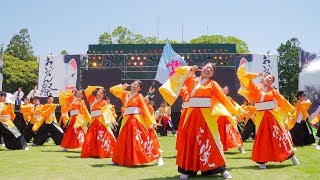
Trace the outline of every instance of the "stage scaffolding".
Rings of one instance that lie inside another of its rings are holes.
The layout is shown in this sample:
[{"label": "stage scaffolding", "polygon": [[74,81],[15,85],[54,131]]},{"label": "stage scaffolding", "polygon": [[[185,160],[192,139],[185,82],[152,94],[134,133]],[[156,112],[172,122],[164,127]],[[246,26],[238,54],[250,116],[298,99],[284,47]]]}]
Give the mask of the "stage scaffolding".
[{"label": "stage scaffolding", "polygon": [[[137,79],[142,80],[149,80],[155,78],[159,62],[161,57],[164,44],[124,44],[126,45],[118,44],[113,44],[111,45],[90,45],[86,55],[82,57],[81,69],[91,70],[92,69],[106,70],[116,68],[121,70],[121,80],[133,80]],[[183,57],[188,65],[195,65],[202,66],[209,62],[213,62],[216,63],[217,67],[235,67],[234,60],[236,48],[234,44],[171,44],[176,53]]]}]

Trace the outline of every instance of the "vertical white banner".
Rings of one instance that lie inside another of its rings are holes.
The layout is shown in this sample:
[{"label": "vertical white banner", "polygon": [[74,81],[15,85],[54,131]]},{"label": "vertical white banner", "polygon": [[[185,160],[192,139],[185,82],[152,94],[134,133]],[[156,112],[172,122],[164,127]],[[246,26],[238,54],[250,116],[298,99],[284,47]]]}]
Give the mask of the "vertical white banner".
[{"label": "vertical white banner", "polygon": [[77,87],[78,76],[80,56],[78,55],[66,56],[62,55],[56,55],[58,56],[53,56],[41,57],[39,61],[39,67],[38,86],[40,93],[40,97],[46,97],[51,95],[58,98],[60,90],[65,90],[69,88]]},{"label": "vertical white banner", "polygon": [[[248,65],[248,72],[259,73],[259,72],[263,72],[266,74],[270,74],[274,76],[275,78],[274,86],[279,92],[279,88],[278,69],[278,55],[276,54],[272,55],[260,54],[252,54],[252,60]],[[256,84],[261,82],[261,78],[257,78],[254,80]]]}]

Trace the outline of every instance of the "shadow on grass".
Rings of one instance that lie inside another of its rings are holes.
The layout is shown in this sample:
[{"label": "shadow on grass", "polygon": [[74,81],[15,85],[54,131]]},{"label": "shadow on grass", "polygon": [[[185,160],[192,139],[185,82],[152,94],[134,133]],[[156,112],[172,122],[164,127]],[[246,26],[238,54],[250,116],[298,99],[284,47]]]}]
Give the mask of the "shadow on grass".
[{"label": "shadow on grass", "polygon": [[68,153],[82,153],[79,151],[69,151],[55,150],[43,150],[40,152],[55,152]]},{"label": "shadow on grass", "polygon": [[[215,175],[206,176],[202,176],[199,174],[195,176],[191,176],[188,178],[193,179],[212,179],[223,180],[224,178],[220,175],[219,174]],[[176,179],[174,180],[179,179],[180,179],[180,175],[174,175],[176,176],[168,177],[155,178],[151,178],[141,179],[144,180],[148,180],[146,179],[151,180],[149,179],[154,180],[169,179],[173,179],[171,180]]]},{"label": "shadow on grass", "polygon": [[229,157],[226,159],[251,159],[251,157]]},{"label": "shadow on grass", "polygon": [[163,156],[163,159],[175,159],[177,157],[175,156]]},{"label": "shadow on grass", "polygon": [[107,166],[112,167],[118,167],[132,169],[146,168],[147,167],[157,166],[157,164],[149,164],[151,165],[147,164],[134,166],[120,166],[115,164],[113,165],[107,163],[105,164],[94,164],[89,166],[96,168],[109,167]]},{"label": "shadow on grass", "polygon": [[22,149],[8,149],[5,147],[1,148],[0,151],[14,152],[19,151],[26,151]]},{"label": "shadow on grass", "polygon": [[[227,167],[228,171],[231,171],[233,169],[245,169],[258,170],[262,170],[264,169],[259,169],[259,165],[258,164],[256,165],[247,166],[235,167]],[[285,168],[290,166],[294,166],[290,164],[274,164],[270,165],[266,164],[267,170],[270,169],[278,169]]]},{"label": "shadow on grass", "polygon": [[77,156],[64,156],[71,159],[76,159],[81,158],[79,155]]},{"label": "shadow on grass", "polygon": [[242,154],[240,152],[224,152],[225,155],[233,155]]},{"label": "shadow on grass", "polygon": [[52,144],[48,144],[46,143],[42,145],[35,145],[28,143],[27,142],[27,146],[36,148],[43,147],[53,147],[58,146],[60,145]]},{"label": "shadow on grass", "polygon": [[154,180],[168,179],[176,179],[174,180],[180,179],[180,175],[175,175],[177,176],[168,177],[154,178],[147,178],[143,179],[143,178],[140,180],[151,180],[149,179]]}]

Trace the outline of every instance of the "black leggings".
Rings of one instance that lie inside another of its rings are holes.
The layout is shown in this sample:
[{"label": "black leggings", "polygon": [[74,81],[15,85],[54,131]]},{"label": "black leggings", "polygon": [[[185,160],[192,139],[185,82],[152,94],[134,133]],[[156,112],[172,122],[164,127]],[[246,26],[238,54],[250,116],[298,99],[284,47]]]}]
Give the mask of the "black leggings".
[{"label": "black leggings", "polygon": [[34,144],[37,145],[42,145],[47,141],[49,132],[56,145],[60,145],[62,141],[63,137],[64,134],[57,129],[53,124],[47,124],[43,123],[39,129],[35,137]]},{"label": "black leggings", "polygon": [[33,130],[32,129],[32,128],[34,124],[29,123],[24,129],[22,135],[23,133],[24,139],[25,137],[26,142],[28,142],[33,138],[35,137],[35,134]]},{"label": "black leggings", "polygon": [[4,142],[7,149],[25,149],[27,146],[26,142],[23,136],[23,135],[18,136],[20,137],[15,137],[1,122],[0,124],[0,137],[3,136]]},{"label": "black leggings", "polygon": [[255,135],[255,125],[251,119],[249,119],[247,123],[244,128],[244,129],[241,133],[241,137],[244,143],[251,135],[252,133],[254,137]]}]

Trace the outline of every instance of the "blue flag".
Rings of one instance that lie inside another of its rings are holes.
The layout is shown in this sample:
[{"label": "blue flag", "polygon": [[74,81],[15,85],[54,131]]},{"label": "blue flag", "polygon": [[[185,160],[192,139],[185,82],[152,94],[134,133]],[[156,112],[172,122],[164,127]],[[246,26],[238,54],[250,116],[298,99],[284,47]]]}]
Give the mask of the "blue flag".
[{"label": "blue flag", "polygon": [[186,64],[186,63],[182,57],[179,54],[175,53],[169,41],[167,39],[167,41],[162,54],[157,70],[157,73],[155,79],[156,80],[163,84],[169,79],[169,77],[173,75],[175,69],[181,66],[185,66]]}]

